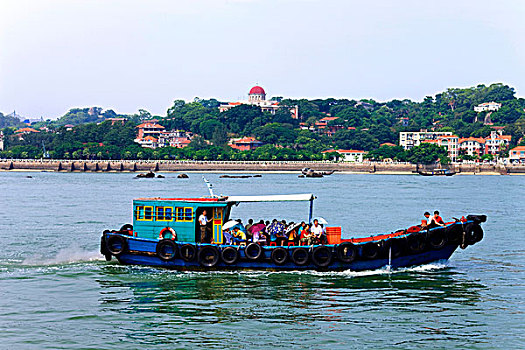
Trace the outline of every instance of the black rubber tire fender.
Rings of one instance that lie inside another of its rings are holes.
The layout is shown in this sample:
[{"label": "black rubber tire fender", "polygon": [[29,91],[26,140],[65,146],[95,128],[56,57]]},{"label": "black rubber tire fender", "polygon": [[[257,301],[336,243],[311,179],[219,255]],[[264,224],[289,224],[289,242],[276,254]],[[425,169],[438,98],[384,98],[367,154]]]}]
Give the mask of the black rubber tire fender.
[{"label": "black rubber tire fender", "polygon": [[302,266],[308,264],[309,258],[309,253],[307,249],[302,247],[300,248],[295,248],[292,252],[291,259],[295,265]]},{"label": "black rubber tire fender", "polygon": [[447,243],[446,232],[446,231],[443,227],[442,229],[438,229],[430,230],[427,236],[427,242],[431,248],[435,249],[439,249],[443,247]]},{"label": "black rubber tire fender", "polygon": [[332,262],[332,258],[333,258],[331,249],[329,247],[325,246],[317,246],[312,250],[311,257],[314,264],[319,267],[328,267]]},{"label": "black rubber tire fender", "polygon": [[201,266],[208,267],[212,267],[216,266],[220,259],[220,252],[218,248],[214,246],[210,245],[205,245],[207,246],[201,246],[198,252],[198,261]]},{"label": "black rubber tire fender", "polygon": [[164,261],[170,261],[175,259],[178,255],[178,248],[176,243],[170,239],[163,239],[157,243],[156,249],[156,253],[159,258]]},{"label": "black rubber tire fender", "polygon": [[106,229],[103,233],[103,234],[101,237],[100,249],[100,253],[105,256],[108,254],[110,254],[108,250],[107,251],[106,242],[106,233],[110,232],[107,230]]},{"label": "black rubber tire fender", "polygon": [[244,250],[245,255],[247,259],[252,260],[257,260],[261,257],[263,253],[263,249],[262,248],[259,244],[255,243],[252,242],[247,245]]},{"label": "black rubber tire fender", "polygon": [[337,257],[341,262],[348,263],[354,261],[357,256],[357,250],[354,244],[353,244],[349,242],[344,242],[340,244],[336,247]]},{"label": "black rubber tire fender", "polygon": [[271,255],[271,259],[274,264],[279,266],[284,264],[287,262],[289,255],[287,249],[286,249],[282,247],[277,247],[272,250]]},{"label": "black rubber tire fender", "polygon": [[419,253],[423,251],[425,246],[425,239],[423,234],[419,233],[414,233],[416,234],[410,234],[407,238],[407,246],[408,250],[412,253]]},{"label": "black rubber tire fender", "polygon": [[381,248],[381,252],[380,256],[384,258],[393,258],[391,259],[398,258],[402,253],[406,246],[406,240],[402,238],[391,238],[386,240],[382,241]]},{"label": "black rubber tire fender", "polygon": [[110,235],[110,236],[106,238],[106,247],[108,252],[113,255],[118,256],[122,255],[128,251],[128,243],[126,238],[122,236],[118,235]]},{"label": "black rubber tire fender", "polygon": [[120,229],[120,231],[133,231],[133,225],[131,224],[127,224],[123,225]]},{"label": "black rubber tire fender", "polygon": [[460,244],[462,241],[462,236],[463,232],[462,225],[456,223],[446,227],[445,232],[447,240],[449,243]]},{"label": "black rubber tire fender", "polygon": [[468,245],[472,245],[482,240],[484,235],[483,230],[481,226],[477,224],[473,224],[467,229],[466,234],[466,242]]},{"label": "black rubber tire fender", "polygon": [[183,244],[179,249],[179,253],[181,258],[186,262],[189,262],[194,261],[197,255],[197,249],[194,245],[190,244]]},{"label": "black rubber tire fender", "polygon": [[222,249],[221,254],[221,258],[224,263],[230,265],[234,264],[238,261],[239,257],[239,252],[237,248],[231,247],[229,246]]},{"label": "black rubber tire fender", "polygon": [[378,258],[380,251],[380,245],[376,242],[370,242],[362,245],[361,250],[361,256],[366,259],[372,260]]}]

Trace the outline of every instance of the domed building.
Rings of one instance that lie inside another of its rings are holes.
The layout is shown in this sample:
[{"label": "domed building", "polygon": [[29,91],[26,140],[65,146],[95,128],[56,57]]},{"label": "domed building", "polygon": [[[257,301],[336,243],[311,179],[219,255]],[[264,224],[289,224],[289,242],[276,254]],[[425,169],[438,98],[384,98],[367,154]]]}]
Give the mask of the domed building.
[{"label": "domed building", "polygon": [[278,101],[266,100],[266,93],[264,89],[260,86],[256,85],[249,90],[247,101],[231,102],[219,105],[220,112],[223,112],[242,104],[253,105],[259,106],[263,112],[269,112],[274,115],[279,108],[289,108],[292,118],[298,119],[299,115],[298,110],[298,106],[292,106],[294,107],[280,105]]},{"label": "domed building", "polygon": [[254,102],[265,101],[266,99],[266,95],[265,91],[262,87],[258,86],[255,86],[251,88],[249,94],[248,93],[249,98],[249,102]]}]

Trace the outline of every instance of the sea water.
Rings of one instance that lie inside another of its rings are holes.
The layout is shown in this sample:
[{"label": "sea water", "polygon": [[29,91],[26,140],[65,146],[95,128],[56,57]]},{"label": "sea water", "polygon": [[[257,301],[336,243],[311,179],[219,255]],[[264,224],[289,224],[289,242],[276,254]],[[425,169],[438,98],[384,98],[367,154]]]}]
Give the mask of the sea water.
[{"label": "sea water", "polygon": [[[525,176],[479,176],[423,177],[407,175],[364,175],[336,174],[320,179],[303,179],[294,174],[263,174],[263,178],[221,179],[218,174],[205,174],[218,194],[234,195],[312,193],[316,195],[313,215],[325,218],[331,226],[342,226],[344,237],[362,237],[377,233],[394,231],[420,222],[424,211],[439,210],[445,219],[470,214],[487,214],[483,242],[454,253],[450,261],[397,270],[384,269],[361,272],[179,272],[147,267],[118,265],[115,261],[105,262],[98,252],[101,232],[131,222],[131,201],[138,197],[194,197],[208,194],[201,174],[189,173],[190,179],[179,179],[168,173],[164,179],[135,179],[131,173],[89,173],[1,172],[0,179],[0,349],[140,349],[195,348],[214,349],[233,348],[396,349],[449,348],[482,349],[525,349],[524,328]],[[308,219],[308,203],[247,203],[233,209],[232,217],[237,218],[303,220]]]}]

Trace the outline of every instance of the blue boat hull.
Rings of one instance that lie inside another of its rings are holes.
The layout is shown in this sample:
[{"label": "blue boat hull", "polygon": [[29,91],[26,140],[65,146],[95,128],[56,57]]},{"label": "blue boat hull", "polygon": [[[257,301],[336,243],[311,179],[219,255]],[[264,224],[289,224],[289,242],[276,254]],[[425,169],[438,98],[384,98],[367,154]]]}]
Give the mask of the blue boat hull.
[{"label": "blue boat hull", "polygon": [[[330,265],[326,267],[318,267],[310,260],[306,265],[298,266],[289,260],[285,263],[281,265],[274,264],[270,258],[271,252],[274,247],[264,247],[262,259],[250,260],[245,257],[243,249],[239,249],[240,258],[236,263],[229,265],[220,260],[214,267],[207,267],[203,266],[196,260],[187,262],[180,258],[167,261],[161,259],[155,254],[156,244],[158,242],[131,237],[128,237],[128,251],[117,256],[118,261],[122,264],[133,265],[153,266],[171,269],[184,270],[203,270],[207,271],[212,270],[264,270],[279,271],[306,270],[329,271],[342,271],[346,270],[355,271],[374,270],[386,267],[397,268],[414,266],[426,264],[437,261],[448,260],[458,246],[457,244],[448,244],[439,249],[431,250],[415,254],[400,256],[391,260],[390,264],[388,258],[373,259],[367,260],[356,260],[346,264],[334,258]],[[286,249],[292,250],[298,247],[290,247]],[[223,248],[227,246],[217,246]]]}]

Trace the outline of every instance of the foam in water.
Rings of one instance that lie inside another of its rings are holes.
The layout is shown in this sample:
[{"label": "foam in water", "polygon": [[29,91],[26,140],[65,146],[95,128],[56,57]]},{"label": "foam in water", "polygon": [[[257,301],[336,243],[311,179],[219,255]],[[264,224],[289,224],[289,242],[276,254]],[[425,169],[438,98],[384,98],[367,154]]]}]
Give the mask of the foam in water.
[{"label": "foam in water", "polygon": [[91,251],[85,250],[79,247],[78,244],[74,244],[69,247],[65,248],[59,250],[54,257],[49,258],[42,255],[36,255],[25,259],[22,263],[24,265],[53,265],[73,263],[81,262],[94,261],[104,260],[99,251]]}]

